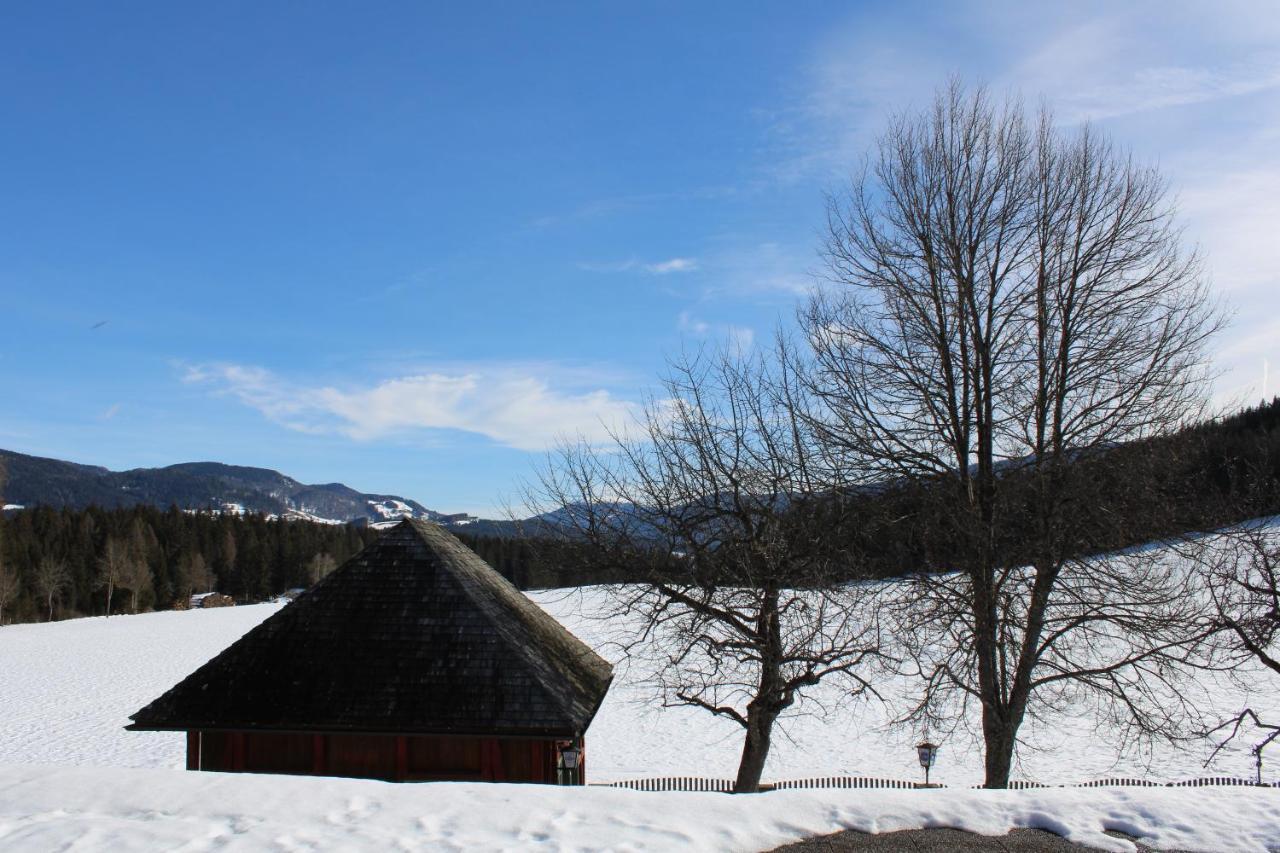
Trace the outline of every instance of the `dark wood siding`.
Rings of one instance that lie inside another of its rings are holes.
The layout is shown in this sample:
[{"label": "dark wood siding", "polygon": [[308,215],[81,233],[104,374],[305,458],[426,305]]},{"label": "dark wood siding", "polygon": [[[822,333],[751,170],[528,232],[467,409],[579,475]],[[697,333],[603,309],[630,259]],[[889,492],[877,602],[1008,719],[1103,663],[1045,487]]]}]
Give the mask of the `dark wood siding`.
[{"label": "dark wood siding", "polygon": [[248,772],[307,774],[312,771],[312,739],[310,735],[300,734],[250,733],[245,735],[245,759],[244,770]]},{"label": "dark wood siding", "polygon": [[200,769],[205,770],[234,770],[234,751],[232,747],[232,732],[202,732],[200,738]]},{"label": "dark wood siding", "polygon": [[475,738],[417,737],[407,737],[407,756],[406,779],[421,779],[478,780],[483,779],[481,761],[481,739]]},{"label": "dark wood siding", "polygon": [[188,769],[220,771],[342,776],[400,781],[488,781],[556,783],[555,740],[412,736],[207,731],[188,733]]},{"label": "dark wood siding", "polygon": [[392,780],[396,778],[396,738],[392,736],[370,735],[327,735],[326,740],[326,775]]}]

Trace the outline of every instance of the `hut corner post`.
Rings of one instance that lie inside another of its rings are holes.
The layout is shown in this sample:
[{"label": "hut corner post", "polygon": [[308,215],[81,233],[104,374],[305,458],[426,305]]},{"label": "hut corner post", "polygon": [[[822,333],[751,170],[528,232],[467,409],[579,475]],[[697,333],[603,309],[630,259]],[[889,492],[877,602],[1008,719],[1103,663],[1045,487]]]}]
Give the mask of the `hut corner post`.
[{"label": "hut corner post", "polygon": [[186,732],[187,738],[186,765],[186,770],[201,770],[201,765],[200,761],[201,733],[197,730],[190,730]]}]

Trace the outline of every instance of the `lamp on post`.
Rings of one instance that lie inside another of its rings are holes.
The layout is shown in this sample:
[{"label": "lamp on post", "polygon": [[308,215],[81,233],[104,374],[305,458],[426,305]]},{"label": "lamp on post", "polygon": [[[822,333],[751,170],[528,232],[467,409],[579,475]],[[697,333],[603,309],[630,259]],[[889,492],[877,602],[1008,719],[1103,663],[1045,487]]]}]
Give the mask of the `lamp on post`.
[{"label": "lamp on post", "polygon": [[930,784],[929,779],[929,775],[930,769],[936,761],[937,753],[940,747],[938,745],[926,740],[916,746],[919,763],[925,772],[925,782],[923,787],[927,788],[936,786]]},{"label": "lamp on post", "polygon": [[581,746],[577,740],[562,742],[558,746],[558,759],[557,766],[560,785],[578,785],[579,765],[581,754]]}]

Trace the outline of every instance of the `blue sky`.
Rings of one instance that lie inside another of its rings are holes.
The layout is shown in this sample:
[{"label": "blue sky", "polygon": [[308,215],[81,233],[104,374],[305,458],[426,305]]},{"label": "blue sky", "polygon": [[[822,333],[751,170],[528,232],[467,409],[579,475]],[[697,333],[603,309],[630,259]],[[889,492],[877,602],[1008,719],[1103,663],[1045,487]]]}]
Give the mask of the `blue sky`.
[{"label": "blue sky", "polygon": [[918,105],[952,72],[1049,102],[1065,124],[1090,118],[1141,157],[1158,162],[1179,193],[1188,240],[1202,246],[1215,285],[1237,314],[1220,343],[1218,401],[1224,405],[1261,397],[1264,360],[1280,387],[1280,9],[1260,4],[633,4],[7,4],[0,40],[0,447],[123,469],[205,459],[275,468],[303,480],[406,495],[440,510],[498,514],[553,437],[625,418],[673,352],[706,341],[756,342],[785,321],[817,270],[824,197],[858,164],[890,110]]}]

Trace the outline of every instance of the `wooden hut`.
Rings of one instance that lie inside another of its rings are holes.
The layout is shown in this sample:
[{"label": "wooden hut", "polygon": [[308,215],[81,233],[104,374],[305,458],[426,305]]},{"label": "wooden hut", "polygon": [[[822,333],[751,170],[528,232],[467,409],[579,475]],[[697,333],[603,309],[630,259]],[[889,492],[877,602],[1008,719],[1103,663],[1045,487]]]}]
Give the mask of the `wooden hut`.
[{"label": "wooden hut", "polygon": [[[348,776],[395,780],[474,780],[583,783],[582,739],[610,684],[613,668],[444,529],[422,520],[405,520],[132,717],[131,730],[187,732],[187,769]],[[564,772],[577,756],[578,772]]]}]

